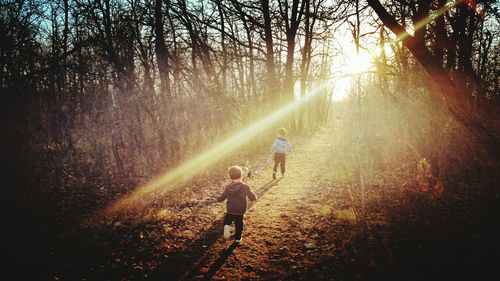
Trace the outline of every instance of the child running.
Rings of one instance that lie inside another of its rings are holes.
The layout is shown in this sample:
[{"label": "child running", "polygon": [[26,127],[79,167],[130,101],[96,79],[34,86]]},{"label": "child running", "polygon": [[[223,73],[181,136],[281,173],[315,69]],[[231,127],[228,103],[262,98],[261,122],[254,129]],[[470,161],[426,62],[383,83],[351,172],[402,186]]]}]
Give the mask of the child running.
[{"label": "child running", "polygon": [[277,170],[278,164],[280,165],[281,175],[283,178],[286,170],[285,167],[286,153],[292,151],[292,146],[289,140],[285,138],[286,132],[285,128],[280,128],[277,133],[277,136],[272,146],[271,152],[274,153],[274,165],[272,177],[275,181]]},{"label": "child running", "polygon": [[247,196],[250,201],[255,201],[257,198],[255,194],[251,191],[249,186],[242,182],[242,169],[238,166],[233,166],[229,168],[228,172],[231,182],[226,186],[224,191],[217,199],[218,203],[227,199],[226,208],[226,213],[224,219],[224,229],[223,234],[226,239],[230,239],[230,226],[234,221],[236,230],[235,237],[235,243],[240,244],[242,240],[243,222],[244,215],[247,209]]}]

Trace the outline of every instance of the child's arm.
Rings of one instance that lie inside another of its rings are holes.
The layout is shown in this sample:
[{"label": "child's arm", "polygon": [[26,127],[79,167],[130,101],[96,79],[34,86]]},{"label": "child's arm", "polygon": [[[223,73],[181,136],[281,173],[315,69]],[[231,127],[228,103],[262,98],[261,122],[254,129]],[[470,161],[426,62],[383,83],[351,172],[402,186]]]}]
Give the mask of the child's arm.
[{"label": "child's arm", "polygon": [[250,201],[256,201],[257,199],[257,195],[251,191],[250,187],[247,187],[246,191],[246,195]]},{"label": "child's arm", "polygon": [[227,197],[227,189],[225,189],[223,193],[216,199],[217,202],[221,202],[225,200]]},{"label": "child's arm", "polygon": [[291,152],[292,150],[292,145],[290,141],[288,141],[288,151]]},{"label": "child's arm", "polygon": [[273,153],[274,153],[276,148],[277,140],[275,139],[272,146],[271,151]]}]

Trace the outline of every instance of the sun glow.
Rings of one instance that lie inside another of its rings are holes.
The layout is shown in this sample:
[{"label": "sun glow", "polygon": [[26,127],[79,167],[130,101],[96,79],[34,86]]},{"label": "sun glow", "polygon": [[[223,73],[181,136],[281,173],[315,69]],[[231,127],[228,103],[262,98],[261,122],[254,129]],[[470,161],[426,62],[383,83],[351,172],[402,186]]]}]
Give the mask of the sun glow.
[{"label": "sun glow", "polygon": [[343,70],[344,74],[357,74],[368,71],[373,67],[374,63],[373,57],[366,51],[365,52],[364,50],[359,52],[359,54],[348,56],[346,58],[344,68]]},{"label": "sun glow", "polygon": [[332,100],[337,101],[343,100],[349,97],[350,92],[352,88],[353,79],[359,74],[365,73],[371,71],[375,66],[375,55],[364,50],[360,50],[359,54],[356,55],[355,52],[351,52],[351,55],[346,55],[343,60],[341,64],[336,66],[332,65],[332,72],[336,73],[335,78],[335,89],[332,94]]},{"label": "sun glow", "polygon": [[337,80],[335,84],[335,89],[332,93],[332,100],[335,101],[340,101],[346,99],[349,95],[349,88],[350,82],[349,84],[350,79],[346,78],[341,78]]},{"label": "sun glow", "polygon": [[[376,64],[380,62],[379,60],[382,54],[383,49],[387,58],[394,54],[390,44],[386,43],[382,48],[380,45],[371,49],[361,49],[357,53],[353,42],[343,38],[338,39],[344,47],[343,53],[344,57],[343,62],[333,62],[331,68],[331,72],[336,74],[337,78],[335,84],[335,90],[332,94],[332,99],[335,101],[339,101],[347,98],[352,90],[353,78],[362,74],[376,71]],[[435,11],[433,13],[417,22],[412,26],[407,28],[411,29],[412,33],[416,30],[423,28],[438,17],[443,16],[445,12],[463,2],[465,0],[456,0],[458,1],[451,2]],[[407,38],[410,34],[406,31],[398,34],[392,44],[400,42]]]}]

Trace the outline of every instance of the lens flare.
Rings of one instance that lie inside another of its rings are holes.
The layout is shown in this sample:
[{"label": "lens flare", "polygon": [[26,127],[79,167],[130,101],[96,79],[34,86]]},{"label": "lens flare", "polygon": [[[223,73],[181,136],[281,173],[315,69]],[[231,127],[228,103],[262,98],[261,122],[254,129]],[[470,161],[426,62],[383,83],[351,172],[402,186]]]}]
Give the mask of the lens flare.
[{"label": "lens flare", "polygon": [[[195,157],[182,163],[176,167],[155,178],[144,185],[136,188],[127,196],[120,199],[104,210],[104,214],[110,215],[115,213],[120,210],[140,206],[141,199],[146,195],[159,189],[166,190],[174,189],[177,184],[186,181],[215,164],[227,156],[248,143],[261,133],[270,128],[296,110],[303,102],[300,100],[295,100],[277,110],[271,114],[257,121],[252,125],[237,132],[231,136],[214,145],[208,147]],[[310,96],[314,96],[332,87],[330,80],[318,86],[309,93]]]},{"label": "lens flare", "polygon": [[[449,2],[442,7],[438,9],[432,13],[428,16],[422,19],[414,24],[413,29],[414,32],[422,28],[425,28],[425,26],[435,20],[439,17],[444,15],[447,11],[465,1],[463,0],[458,0],[453,2]],[[397,36],[397,40],[395,41],[401,41],[405,39],[405,38],[409,36],[408,32],[404,32],[398,35]]]}]

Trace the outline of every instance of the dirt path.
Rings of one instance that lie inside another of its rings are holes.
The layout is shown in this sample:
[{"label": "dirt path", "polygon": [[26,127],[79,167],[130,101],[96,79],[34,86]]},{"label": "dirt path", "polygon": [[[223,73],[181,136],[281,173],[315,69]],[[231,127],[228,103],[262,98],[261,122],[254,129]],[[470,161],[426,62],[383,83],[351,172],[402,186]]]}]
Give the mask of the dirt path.
[{"label": "dirt path", "polygon": [[[329,172],[327,162],[332,152],[333,128],[324,128],[319,131],[302,143],[294,147],[294,152],[287,158],[287,171],[285,177],[271,182],[271,164],[256,178],[247,182],[259,196],[258,200],[250,209],[245,218],[245,226],[242,245],[237,247],[232,244],[232,239],[226,240],[220,236],[193,265],[185,273],[181,279],[186,280],[200,280],[204,279],[223,280],[266,280],[306,278],[308,269],[326,257],[331,257],[337,244],[342,242],[335,240],[334,230],[325,233],[316,227],[327,215],[331,221],[332,213],[344,214],[349,213],[345,206],[325,206],[324,196],[335,196],[344,192],[326,184],[324,175]],[[350,224],[355,224],[353,215],[344,216],[333,223],[342,226],[342,232]]]}]

